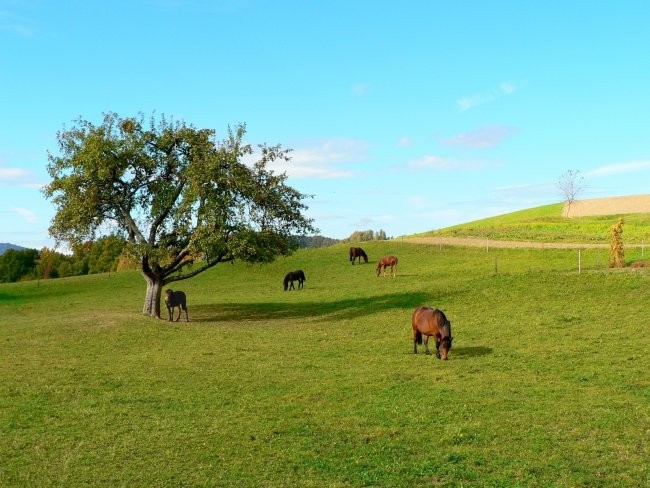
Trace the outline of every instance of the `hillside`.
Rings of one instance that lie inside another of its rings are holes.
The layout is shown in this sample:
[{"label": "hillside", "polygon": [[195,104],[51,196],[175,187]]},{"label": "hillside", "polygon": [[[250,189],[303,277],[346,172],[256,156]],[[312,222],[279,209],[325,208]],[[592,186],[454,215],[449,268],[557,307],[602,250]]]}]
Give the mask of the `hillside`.
[{"label": "hillside", "polygon": [[27,248],[9,243],[0,243],[0,255],[1,255],[5,252],[10,249],[19,250],[23,250]]},{"label": "hillside", "polygon": [[[650,195],[638,195],[636,196],[604,198],[575,201],[570,210],[571,217],[566,217],[565,205],[560,203],[536,207],[411,236],[407,240],[421,242],[431,241],[449,243],[451,238],[473,239],[485,242],[485,240],[525,242],[540,245],[553,243],[571,247],[578,245],[607,245],[610,241],[611,226],[620,218],[624,218],[624,241],[629,244],[643,245],[650,240]],[[467,241],[462,245],[471,245],[471,241]]]}]

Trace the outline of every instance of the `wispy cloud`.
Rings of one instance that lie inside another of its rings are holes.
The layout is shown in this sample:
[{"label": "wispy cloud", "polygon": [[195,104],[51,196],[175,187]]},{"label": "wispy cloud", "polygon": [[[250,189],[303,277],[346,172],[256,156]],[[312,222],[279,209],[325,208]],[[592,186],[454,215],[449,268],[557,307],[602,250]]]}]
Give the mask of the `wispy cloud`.
[{"label": "wispy cloud", "polygon": [[504,139],[517,132],[518,129],[500,125],[493,125],[484,127],[474,131],[466,132],[441,141],[443,144],[449,146],[459,146],[477,149],[483,149],[492,148],[496,146]]},{"label": "wispy cloud", "polygon": [[432,155],[427,155],[420,158],[413,160],[408,163],[408,167],[415,169],[429,169],[437,171],[479,171],[496,165],[494,163],[483,160],[462,159],[448,158]]},{"label": "wispy cloud", "polygon": [[15,207],[11,209],[11,210],[22,217],[29,223],[35,223],[37,220],[35,213],[28,209],[17,207]]},{"label": "wispy cloud", "polygon": [[335,179],[352,177],[355,172],[342,166],[346,164],[364,161],[367,157],[367,144],[361,141],[350,139],[331,139],[316,143],[310,146],[296,149],[290,153],[291,161],[276,161],[269,165],[270,169],[281,172],[286,172],[288,176],[298,178],[327,179]]},{"label": "wispy cloud", "polygon": [[599,167],[591,171],[585,173],[585,177],[590,178],[594,178],[629,173],[646,171],[650,170],[650,161],[629,161],[631,162],[618,163]]},{"label": "wispy cloud", "polygon": [[525,82],[502,81],[497,88],[484,92],[461,97],[456,101],[461,111],[465,111],[473,108],[482,105],[492,102],[502,97],[511,95],[513,94],[525,86]]},{"label": "wispy cloud", "polygon": [[33,29],[29,26],[29,22],[10,13],[5,11],[0,11],[0,31],[7,32],[18,36],[27,38],[29,37],[33,37],[34,33]]},{"label": "wispy cloud", "polygon": [[363,83],[357,83],[353,85],[352,90],[355,95],[362,96],[366,95],[368,91],[368,87],[367,84]]},{"label": "wispy cloud", "polygon": [[406,136],[402,137],[401,137],[398,142],[398,146],[403,147],[409,147],[413,145],[415,143],[414,142],[410,137]]},{"label": "wispy cloud", "polygon": [[27,170],[18,168],[0,168],[0,182],[4,181],[15,180],[22,178],[27,176],[29,172]]}]

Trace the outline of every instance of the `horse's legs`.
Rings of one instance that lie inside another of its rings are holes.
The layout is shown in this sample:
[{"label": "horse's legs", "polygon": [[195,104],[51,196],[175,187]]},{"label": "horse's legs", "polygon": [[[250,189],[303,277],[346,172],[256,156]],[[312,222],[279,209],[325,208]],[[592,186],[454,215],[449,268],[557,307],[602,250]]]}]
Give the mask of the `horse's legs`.
[{"label": "horse's legs", "polygon": [[435,337],[436,345],[436,357],[439,359],[441,359],[441,355],[439,349],[441,341],[441,339],[437,336]]},{"label": "horse's legs", "polygon": [[181,313],[181,307],[179,304],[178,309],[178,317],[176,319],[177,323],[180,319]]},{"label": "horse's legs", "polygon": [[425,354],[430,355],[431,353],[428,347],[429,336],[428,335],[424,335],[424,336]]}]

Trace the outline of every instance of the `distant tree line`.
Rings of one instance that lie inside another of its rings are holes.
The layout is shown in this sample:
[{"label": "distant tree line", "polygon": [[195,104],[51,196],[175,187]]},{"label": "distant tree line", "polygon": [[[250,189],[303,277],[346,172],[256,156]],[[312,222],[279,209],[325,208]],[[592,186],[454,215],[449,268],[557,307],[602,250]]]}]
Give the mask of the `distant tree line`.
[{"label": "distant tree line", "polygon": [[110,235],[83,244],[74,248],[72,254],[64,254],[45,247],[39,251],[35,249],[9,249],[0,256],[0,282],[13,282],[37,279],[46,279],[100,273],[132,268],[133,266],[123,255],[123,250],[126,244],[125,240],[118,236]]},{"label": "distant tree line", "polygon": [[385,230],[381,229],[378,231],[369,230],[355,231],[347,238],[341,239],[334,239],[318,235],[316,236],[305,236],[298,238],[298,243],[301,248],[316,248],[325,247],[341,243],[350,243],[377,240],[388,240]]},{"label": "distant tree line", "polygon": [[[124,238],[114,235],[109,235],[82,244],[74,247],[72,254],[64,254],[45,247],[39,251],[35,249],[7,249],[0,257],[0,283],[4,283],[40,279],[60,278],[74,276],[118,271],[126,269],[138,269],[138,264],[131,261],[123,251],[127,243]],[[366,230],[353,232],[347,239],[334,239],[318,235],[314,236],[305,236],[296,238],[301,248],[316,248],[325,247],[341,243],[348,243],[387,239],[385,230]]]}]

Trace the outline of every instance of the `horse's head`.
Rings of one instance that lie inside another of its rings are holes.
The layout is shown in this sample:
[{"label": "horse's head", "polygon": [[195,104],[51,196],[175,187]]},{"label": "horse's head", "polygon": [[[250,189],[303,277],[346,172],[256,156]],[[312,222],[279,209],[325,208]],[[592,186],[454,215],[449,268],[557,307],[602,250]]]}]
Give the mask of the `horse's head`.
[{"label": "horse's head", "polygon": [[446,322],[443,327],[443,330],[446,334],[441,338],[440,343],[440,351],[442,360],[447,360],[449,351],[452,347],[453,338],[451,334],[451,322],[447,321]]},{"label": "horse's head", "polygon": [[171,299],[173,294],[173,290],[169,289],[166,289],[164,293],[164,300],[166,303],[170,302]]},{"label": "horse's head", "polygon": [[366,253],[362,251],[362,256],[364,260],[365,263],[368,263],[368,257]]}]

